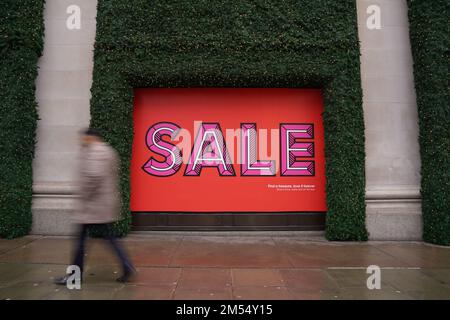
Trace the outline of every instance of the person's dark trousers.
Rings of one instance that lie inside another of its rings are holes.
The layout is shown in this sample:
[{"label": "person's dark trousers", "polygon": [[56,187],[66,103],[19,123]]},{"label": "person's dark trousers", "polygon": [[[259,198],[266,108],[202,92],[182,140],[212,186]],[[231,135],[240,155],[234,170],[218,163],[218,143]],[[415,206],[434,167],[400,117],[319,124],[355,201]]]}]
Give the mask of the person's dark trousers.
[{"label": "person's dark trousers", "polygon": [[125,252],[117,240],[109,224],[81,224],[80,227],[80,232],[78,237],[76,250],[74,256],[73,265],[77,265],[80,269],[82,276],[83,274],[84,265],[85,247],[86,239],[88,234],[88,230],[90,226],[99,226],[105,229],[105,237],[111,245],[114,251],[117,255],[121,263],[123,270],[124,274],[133,270],[133,267]]}]

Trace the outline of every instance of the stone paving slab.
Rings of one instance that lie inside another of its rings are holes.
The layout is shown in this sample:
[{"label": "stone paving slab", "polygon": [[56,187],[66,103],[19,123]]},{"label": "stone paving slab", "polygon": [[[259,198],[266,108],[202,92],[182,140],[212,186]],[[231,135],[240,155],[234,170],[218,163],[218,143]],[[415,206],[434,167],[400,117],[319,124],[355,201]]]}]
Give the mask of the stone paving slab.
[{"label": "stone paving slab", "polygon": [[4,240],[0,239],[0,254],[2,254],[14,249],[19,248],[17,247],[23,246],[37,239],[41,238],[41,236],[26,236],[28,237],[16,238],[18,239]]},{"label": "stone paving slab", "polygon": [[235,237],[231,238],[225,237],[185,237],[175,254],[170,266],[190,266],[227,267],[245,267],[249,268],[254,267],[293,267],[287,254],[280,249],[272,238],[268,237],[257,237],[247,238]]},{"label": "stone paving slab", "polygon": [[421,243],[404,243],[401,242],[397,243],[377,244],[377,248],[381,251],[388,254],[397,259],[404,262],[410,266],[415,267],[431,268],[448,267],[450,264],[450,249],[447,247],[437,246]]},{"label": "stone paving slab", "polygon": [[[0,299],[153,299],[237,299],[315,299],[450,299],[450,248],[430,245],[417,242],[375,242],[355,243],[329,242],[319,239],[306,240],[295,236],[278,237],[274,235],[244,237],[236,235],[197,236],[173,235],[169,233],[162,235],[132,235],[122,240],[137,268],[137,274],[132,282],[124,285],[113,281],[119,276],[121,271],[116,259],[102,239],[89,239],[84,280],[82,290],[71,290],[51,283],[55,277],[63,275],[71,257],[74,241],[72,237],[41,237],[31,236],[12,240],[0,239]],[[369,290],[366,285],[367,277],[366,268],[371,264],[381,266],[381,289]]]},{"label": "stone paving slab", "polygon": [[288,256],[290,261],[294,267],[308,268],[337,266],[344,267],[366,267],[372,264],[377,265],[381,267],[388,266],[407,267],[409,264],[381,250],[375,245],[356,243],[329,242],[327,243],[310,243],[300,240],[288,238],[275,239],[278,247]]}]

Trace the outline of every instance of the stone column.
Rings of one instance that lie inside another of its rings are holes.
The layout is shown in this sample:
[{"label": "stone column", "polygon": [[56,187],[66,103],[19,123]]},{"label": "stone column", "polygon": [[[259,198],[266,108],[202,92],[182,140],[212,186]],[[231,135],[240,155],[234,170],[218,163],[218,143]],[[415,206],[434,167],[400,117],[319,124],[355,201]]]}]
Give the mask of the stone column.
[{"label": "stone column", "polygon": [[[366,143],[366,224],[372,240],[419,240],[422,236],[422,228],[420,190],[420,157],[418,139],[418,118],[414,86],[412,57],[409,37],[408,8],[405,0],[357,0],[358,26],[361,49],[361,71]],[[377,6],[380,10],[381,28],[369,29],[366,22],[374,12],[371,6]]]},{"label": "stone column", "polygon": [[[44,16],[45,22],[45,34],[43,55],[39,62],[39,73],[36,81],[39,118],[37,132],[37,142],[35,158],[33,165],[34,174],[33,219],[32,234],[68,234],[72,232],[69,218],[74,208],[74,192],[77,176],[76,172],[79,147],[78,136],[79,131],[89,125],[90,113],[89,109],[93,64],[93,47],[95,39],[96,25],[96,0],[46,0]],[[75,12],[67,9],[73,5],[80,7],[81,21],[80,28],[70,29],[67,25],[67,19]]]}]

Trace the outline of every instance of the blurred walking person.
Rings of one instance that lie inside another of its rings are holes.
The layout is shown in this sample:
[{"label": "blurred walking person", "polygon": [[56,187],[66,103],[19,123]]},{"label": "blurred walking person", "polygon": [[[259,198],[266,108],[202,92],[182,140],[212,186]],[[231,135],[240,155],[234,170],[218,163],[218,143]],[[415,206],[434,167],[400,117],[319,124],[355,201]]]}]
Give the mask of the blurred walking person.
[{"label": "blurred walking person", "polygon": [[[75,252],[72,263],[80,268],[82,278],[83,276],[85,249],[85,244],[90,226],[96,226],[103,228],[106,238],[121,262],[123,274],[116,280],[120,282],[128,282],[134,273],[134,269],[126,253],[114,235],[111,224],[119,220],[120,215],[121,199],[118,186],[119,174],[119,158],[115,150],[107,143],[103,139],[99,132],[93,128],[89,128],[81,134],[82,146],[83,144],[80,166],[80,177],[79,204],[74,217],[79,224],[79,233]],[[69,275],[56,279],[54,283],[66,285]]]}]

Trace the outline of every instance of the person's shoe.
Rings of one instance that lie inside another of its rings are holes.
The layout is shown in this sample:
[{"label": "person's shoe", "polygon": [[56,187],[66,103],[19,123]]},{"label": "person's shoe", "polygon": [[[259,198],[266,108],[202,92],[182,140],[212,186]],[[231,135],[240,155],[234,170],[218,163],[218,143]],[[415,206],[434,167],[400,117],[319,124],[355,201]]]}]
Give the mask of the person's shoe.
[{"label": "person's shoe", "polygon": [[58,285],[62,285],[66,286],[67,284],[68,279],[69,281],[69,276],[62,276],[64,277],[59,277],[54,279],[53,282],[53,283]]},{"label": "person's shoe", "polygon": [[135,275],[136,271],[134,268],[130,268],[132,269],[127,269],[122,276],[116,279],[117,282],[124,283],[130,282],[130,281],[133,277]]},{"label": "person's shoe", "polygon": [[68,276],[62,276],[64,277],[59,277],[54,279],[54,284],[61,285],[66,285],[68,280]]}]

